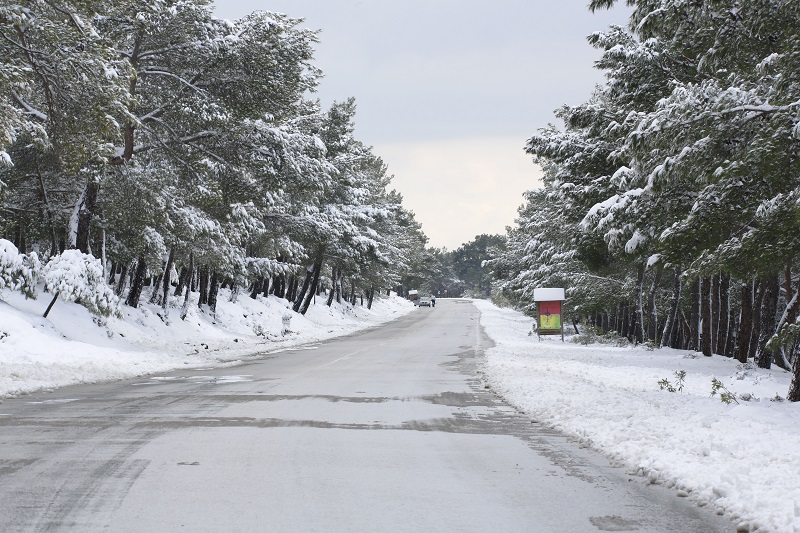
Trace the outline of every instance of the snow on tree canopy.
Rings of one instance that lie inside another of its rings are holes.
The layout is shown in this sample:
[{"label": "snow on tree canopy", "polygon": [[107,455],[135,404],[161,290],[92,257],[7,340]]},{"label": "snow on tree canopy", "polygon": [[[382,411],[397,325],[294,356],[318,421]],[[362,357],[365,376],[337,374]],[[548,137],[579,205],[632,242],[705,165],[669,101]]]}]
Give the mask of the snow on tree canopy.
[{"label": "snow on tree canopy", "polygon": [[119,299],[105,281],[100,260],[74,249],[65,251],[61,254],[53,257],[44,268],[45,285],[48,290],[68,302],[77,301],[92,313],[101,316],[120,315],[119,304]]}]

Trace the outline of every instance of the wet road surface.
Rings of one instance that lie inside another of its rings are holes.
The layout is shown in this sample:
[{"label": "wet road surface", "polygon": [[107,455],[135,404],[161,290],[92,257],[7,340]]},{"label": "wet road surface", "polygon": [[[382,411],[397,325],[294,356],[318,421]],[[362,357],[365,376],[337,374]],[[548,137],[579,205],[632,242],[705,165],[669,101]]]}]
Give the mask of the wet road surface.
[{"label": "wet road surface", "polygon": [[0,531],[160,532],[173,531],[477,531],[579,532],[618,531],[709,533],[736,530],[731,523],[621,469],[516,411],[486,388],[479,373],[482,355],[489,342],[479,327],[479,312],[468,301],[438,300],[435,309],[422,308],[386,326],[326,343],[273,353],[243,365],[219,369],[191,369],[129,381],[70,388],[8,400],[0,404]]}]

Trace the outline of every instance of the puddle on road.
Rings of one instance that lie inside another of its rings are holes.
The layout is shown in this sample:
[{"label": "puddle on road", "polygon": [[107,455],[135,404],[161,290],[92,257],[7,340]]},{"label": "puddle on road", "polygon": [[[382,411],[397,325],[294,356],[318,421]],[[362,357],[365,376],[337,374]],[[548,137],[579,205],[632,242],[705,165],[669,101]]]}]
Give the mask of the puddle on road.
[{"label": "puddle on road", "polygon": [[195,376],[158,376],[150,378],[150,380],[146,382],[135,383],[136,386],[183,382],[194,384],[225,384],[247,382],[254,381],[252,375],[239,375],[211,376],[197,375]]},{"label": "puddle on road", "polygon": [[58,399],[38,401],[32,401],[26,402],[29,404],[56,404],[67,403],[71,402],[80,401],[80,398],[73,398],[71,399]]}]

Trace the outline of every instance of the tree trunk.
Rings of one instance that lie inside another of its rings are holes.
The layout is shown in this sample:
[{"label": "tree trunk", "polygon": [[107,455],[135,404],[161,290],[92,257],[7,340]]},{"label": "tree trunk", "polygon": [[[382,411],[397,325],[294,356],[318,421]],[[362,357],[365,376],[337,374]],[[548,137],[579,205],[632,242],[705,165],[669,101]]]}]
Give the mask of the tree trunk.
[{"label": "tree trunk", "polygon": [[193,256],[193,252],[190,252],[189,264],[187,269],[186,284],[186,290],[184,298],[184,302],[182,308],[180,316],[181,320],[185,320],[187,315],[188,315],[189,297],[191,290],[191,283],[190,278],[193,277],[194,267]]},{"label": "tree trunk", "polygon": [[208,304],[211,311],[215,316],[218,295],[219,289],[219,277],[216,271],[213,271],[211,275],[208,298]]},{"label": "tree trunk", "polygon": [[183,289],[187,284],[188,275],[188,271],[187,267],[183,266],[180,272],[177,286],[173,294],[176,298],[182,294]]},{"label": "tree trunk", "polygon": [[792,368],[792,376],[789,391],[786,398],[791,402],[796,402],[800,401],[800,356],[795,356]]},{"label": "tree trunk", "polygon": [[169,290],[171,283],[171,272],[173,268],[174,260],[174,247],[171,247],[164,273],[162,281],[163,284],[162,291],[163,296],[162,307],[165,311],[168,307],[168,300]]},{"label": "tree trunk", "polygon": [[711,299],[710,303],[711,309],[711,345],[712,353],[717,348],[717,338],[720,320],[720,298],[719,294],[720,284],[720,278],[721,274],[717,274],[711,277],[711,291],[710,295]]},{"label": "tree trunk", "polygon": [[775,355],[774,351],[767,349],[766,345],[775,330],[776,315],[779,295],[779,280],[777,275],[771,275],[765,282],[765,286],[763,306],[761,317],[760,328],[759,341],[757,353],[758,366],[761,368],[771,368],[772,361]]},{"label": "tree trunk", "polygon": [[122,297],[122,293],[123,293],[127,284],[127,277],[129,266],[129,262],[124,262],[120,270],[120,274],[118,283],[115,292],[116,296]]},{"label": "tree trunk", "polygon": [[324,246],[319,249],[317,254],[317,258],[314,264],[313,271],[313,278],[311,286],[300,309],[300,313],[304,315],[310,306],[313,297],[315,296],[323,263],[325,248]]},{"label": "tree trunk", "polygon": [[315,263],[307,267],[306,271],[306,275],[303,284],[302,288],[298,297],[294,302],[293,309],[295,312],[299,312],[311,284],[313,278]]},{"label": "tree trunk", "polygon": [[43,315],[43,318],[46,318],[59,297],[60,291],[56,291],[51,301]]},{"label": "tree trunk", "polygon": [[331,287],[327,299],[326,304],[329,308],[332,304],[335,292],[334,287],[336,282],[335,281],[337,274],[337,269],[333,266],[331,277]]},{"label": "tree trunk", "polygon": [[100,186],[98,181],[94,178],[89,178],[86,185],[82,200],[78,209],[77,233],[76,238],[76,248],[85,254],[90,254],[90,227],[97,201]]},{"label": "tree trunk", "polygon": [[643,342],[645,337],[644,322],[644,311],[643,307],[644,303],[643,298],[643,289],[646,263],[641,263],[638,269],[637,284],[637,294],[633,333],[635,337],[635,344],[639,344]]},{"label": "tree trunk", "polygon": [[292,302],[294,302],[297,295],[294,286],[295,274],[290,274],[287,280],[287,284],[286,299]]},{"label": "tree trunk", "polygon": [[659,342],[658,335],[658,311],[655,302],[656,293],[659,286],[663,270],[659,264],[656,268],[652,285],[648,295],[647,305],[648,319],[647,338],[657,343]]},{"label": "tree trunk", "polygon": [[748,357],[756,359],[757,356],[761,329],[761,323],[762,311],[766,286],[765,280],[762,278],[756,281],[756,293],[754,298],[753,311],[752,328],[748,350]]},{"label": "tree trunk", "polygon": [[116,281],[116,277],[117,263],[112,261],[110,270],[110,274],[108,278],[108,285],[114,285]]},{"label": "tree trunk", "polygon": [[730,281],[730,274],[720,274],[718,291],[719,299],[718,324],[716,338],[716,351],[718,354],[727,355],[726,346],[729,328],[730,328],[730,305],[729,301]]},{"label": "tree trunk", "polygon": [[[785,286],[787,303],[784,311],[775,328],[773,336],[778,337],[782,334],[782,330],[788,325],[795,324],[800,306],[800,290],[794,291],[791,285],[791,274],[788,267],[785,274]],[[776,358],[776,362],[782,368],[789,371],[791,366],[789,363],[795,355],[793,350],[797,344],[797,336],[793,335],[787,339],[782,339],[781,358]],[[790,351],[786,355],[786,349]]]},{"label": "tree trunk", "polygon": [[145,257],[140,255],[132,285],[125,303],[130,307],[137,308],[138,306],[144,282],[145,275],[147,271]]},{"label": "tree trunk", "polygon": [[371,310],[372,305],[375,292],[374,286],[373,288],[372,288],[368,291],[367,296],[367,310]]},{"label": "tree trunk", "polygon": [[702,329],[701,346],[703,355],[708,357],[712,356],[712,337],[711,333],[712,329],[711,292],[712,283],[710,277],[704,277],[701,281],[701,321]]},{"label": "tree trunk", "polygon": [[264,285],[261,289],[261,295],[265,298],[269,298],[270,292],[270,287],[272,279],[271,277],[267,276],[264,279]]},{"label": "tree trunk", "polygon": [[741,309],[739,321],[739,327],[736,344],[737,348],[736,359],[741,363],[746,363],[748,359],[751,334],[753,322],[753,290],[751,281],[743,281],[741,288]]},{"label": "tree trunk", "polygon": [[263,287],[264,279],[266,278],[262,277],[257,279],[254,283],[250,296],[253,299],[257,299],[258,295],[261,291]]},{"label": "tree trunk", "polygon": [[736,343],[737,333],[738,333],[736,321],[736,312],[733,306],[729,306],[728,327],[726,343],[725,344],[725,355],[731,358],[735,357]]},{"label": "tree trunk", "polygon": [[198,307],[202,309],[202,305],[208,304],[208,287],[209,275],[208,273],[209,269],[208,265],[202,265],[199,270],[199,288]]},{"label": "tree trunk", "polygon": [[689,348],[695,351],[699,351],[700,349],[699,339],[700,333],[699,329],[700,313],[700,280],[696,278],[692,280],[691,289],[691,310],[689,319],[690,335],[690,344]]},{"label": "tree trunk", "polygon": [[630,323],[629,316],[629,312],[630,306],[627,301],[621,304],[622,306],[621,318],[622,322],[621,326],[619,333],[622,337],[629,338]]},{"label": "tree trunk", "polygon": [[673,330],[674,332],[680,302],[682,286],[679,270],[674,270],[674,279],[672,299],[670,310],[665,323],[660,344],[661,347],[668,346],[675,347],[675,343],[673,341]]}]

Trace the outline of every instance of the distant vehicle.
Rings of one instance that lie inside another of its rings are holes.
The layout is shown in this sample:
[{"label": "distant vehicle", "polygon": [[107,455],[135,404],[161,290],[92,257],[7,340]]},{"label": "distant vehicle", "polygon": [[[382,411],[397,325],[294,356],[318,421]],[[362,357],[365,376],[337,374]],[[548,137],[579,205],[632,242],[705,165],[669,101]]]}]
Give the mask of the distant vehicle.
[{"label": "distant vehicle", "polygon": [[415,306],[418,305],[419,295],[417,290],[409,290],[408,293],[408,299],[413,302]]},{"label": "distant vehicle", "polygon": [[431,297],[427,296],[424,296],[420,297],[417,305],[420,307],[426,306],[428,307],[432,307],[432,302]]}]

